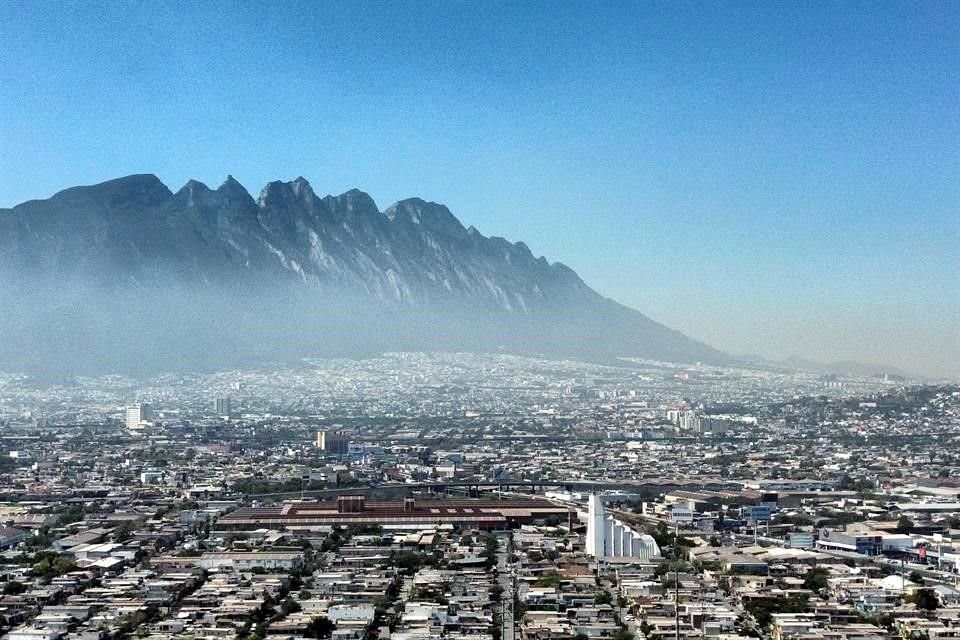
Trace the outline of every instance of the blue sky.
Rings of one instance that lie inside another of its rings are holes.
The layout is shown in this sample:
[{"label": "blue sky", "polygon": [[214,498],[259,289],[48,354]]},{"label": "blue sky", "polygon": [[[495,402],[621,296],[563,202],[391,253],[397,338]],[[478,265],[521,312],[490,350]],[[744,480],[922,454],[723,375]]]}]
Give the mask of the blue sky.
[{"label": "blue sky", "polygon": [[216,185],[230,172],[255,193],[269,180],[305,175],[319,192],[369,191],[381,207],[413,194],[447,204],[464,223],[529,245],[537,253],[568,264],[596,289],[682,331],[734,353],[886,362],[929,374],[960,376],[960,4],[932,2],[734,3],[628,2],[586,3],[410,2],[52,3],[0,2],[0,207],[138,171],[155,173],[175,190],[191,177]]}]

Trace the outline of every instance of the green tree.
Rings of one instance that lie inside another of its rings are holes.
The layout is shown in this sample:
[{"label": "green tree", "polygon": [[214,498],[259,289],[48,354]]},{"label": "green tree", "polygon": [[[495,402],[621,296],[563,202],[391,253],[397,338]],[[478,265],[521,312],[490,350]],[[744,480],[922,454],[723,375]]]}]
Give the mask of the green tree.
[{"label": "green tree", "polygon": [[634,640],[634,635],[630,632],[626,626],[621,625],[621,627],[616,631],[612,637],[613,640]]},{"label": "green tree", "polygon": [[305,628],[305,636],[312,638],[319,639],[329,638],[335,628],[335,624],[325,616],[319,616],[312,619]]},{"label": "green tree", "polygon": [[496,555],[499,548],[499,540],[496,534],[490,533],[484,538],[484,550],[481,555],[485,558],[485,564],[488,569],[492,568],[496,563]]},{"label": "green tree", "polygon": [[792,596],[787,598],[756,598],[752,599],[746,604],[746,608],[754,617],[758,625],[762,628],[766,628],[771,622],[773,613],[801,613],[807,611],[808,599],[806,596]]},{"label": "green tree", "polygon": [[26,586],[22,583],[18,581],[12,581],[5,583],[2,590],[4,595],[17,595],[24,592],[26,590]]},{"label": "green tree", "polygon": [[914,522],[904,515],[901,515],[897,522],[896,532],[903,534],[910,534],[914,530],[915,526]]},{"label": "green tree", "polygon": [[561,583],[562,579],[558,573],[554,572],[547,572],[540,576],[535,583],[535,586],[540,587],[556,587]]},{"label": "green tree", "polygon": [[804,576],[803,586],[807,589],[818,592],[827,589],[828,585],[828,579],[827,581],[828,572],[825,568],[815,568],[809,570]]},{"label": "green tree", "polygon": [[939,608],[939,600],[934,590],[930,588],[924,588],[916,590],[906,600],[913,603],[919,609],[931,611]]},{"label": "green tree", "polygon": [[122,543],[128,541],[132,536],[134,529],[133,523],[125,522],[118,526],[113,533],[114,541]]},{"label": "green tree", "polygon": [[301,605],[297,601],[292,598],[288,598],[283,601],[281,607],[281,611],[285,617],[286,616],[301,611],[302,609]]}]

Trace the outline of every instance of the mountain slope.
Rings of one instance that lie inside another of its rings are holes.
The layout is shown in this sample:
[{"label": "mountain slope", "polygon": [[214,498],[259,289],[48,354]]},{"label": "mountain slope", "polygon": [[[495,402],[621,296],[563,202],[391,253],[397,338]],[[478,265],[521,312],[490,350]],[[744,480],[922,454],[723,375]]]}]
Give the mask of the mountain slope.
[{"label": "mountain slope", "polygon": [[224,366],[244,357],[271,358],[318,352],[358,353],[387,349],[511,350],[516,352],[594,358],[629,356],[679,361],[727,362],[725,355],[597,294],[566,266],[535,257],[526,246],[465,228],[445,206],[412,197],[380,211],[368,195],[356,189],[338,196],[318,197],[305,179],[268,183],[256,200],[230,176],[217,190],[192,180],[174,194],[153,175],[135,175],[92,186],[67,189],[47,199],[0,210],[0,301],[10,312],[0,319],[0,330],[9,338],[0,345],[0,366],[61,366],[73,369]]}]

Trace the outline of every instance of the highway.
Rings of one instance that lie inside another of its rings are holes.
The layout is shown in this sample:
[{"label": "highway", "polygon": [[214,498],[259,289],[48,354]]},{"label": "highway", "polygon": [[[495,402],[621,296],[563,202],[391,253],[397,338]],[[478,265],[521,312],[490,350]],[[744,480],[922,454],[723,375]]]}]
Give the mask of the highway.
[{"label": "highway", "polygon": [[406,491],[443,491],[451,489],[496,489],[502,491],[518,489],[528,489],[532,494],[550,487],[572,491],[595,491],[612,490],[637,491],[643,489],[662,491],[676,489],[691,490],[709,488],[741,490],[741,483],[720,479],[705,479],[699,480],[668,478],[650,478],[652,479],[619,481],[611,480],[557,479],[549,480],[484,480],[480,481],[442,480],[408,483],[394,482],[352,486],[339,488],[276,492],[245,495],[249,499],[311,497],[335,497],[340,495],[365,494],[376,492]]}]

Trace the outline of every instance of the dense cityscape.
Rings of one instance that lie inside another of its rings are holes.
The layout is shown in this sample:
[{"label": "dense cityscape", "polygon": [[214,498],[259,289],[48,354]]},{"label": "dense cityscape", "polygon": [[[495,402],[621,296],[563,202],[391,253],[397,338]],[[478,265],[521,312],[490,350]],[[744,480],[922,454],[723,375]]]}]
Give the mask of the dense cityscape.
[{"label": "dense cityscape", "polygon": [[691,366],[636,360],[600,365],[502,355],[391,353],[365,360],[304,360],[290,365],[134,380],[118,376],[54,380],[9,374],[0,376],[0,548],[3,554],[0,632],[14,640],[145,638],[336,638],[342,640],[593,640],[717,639],[936,640],[960,636],[960,386],[918,384],[889,374],[864,377],[763,368]]},{"label": "dense cityscape", "polygon": [[0,21],[0,640],[960,640],[960,0],[809,1],[171,0],[2,0]]}]

